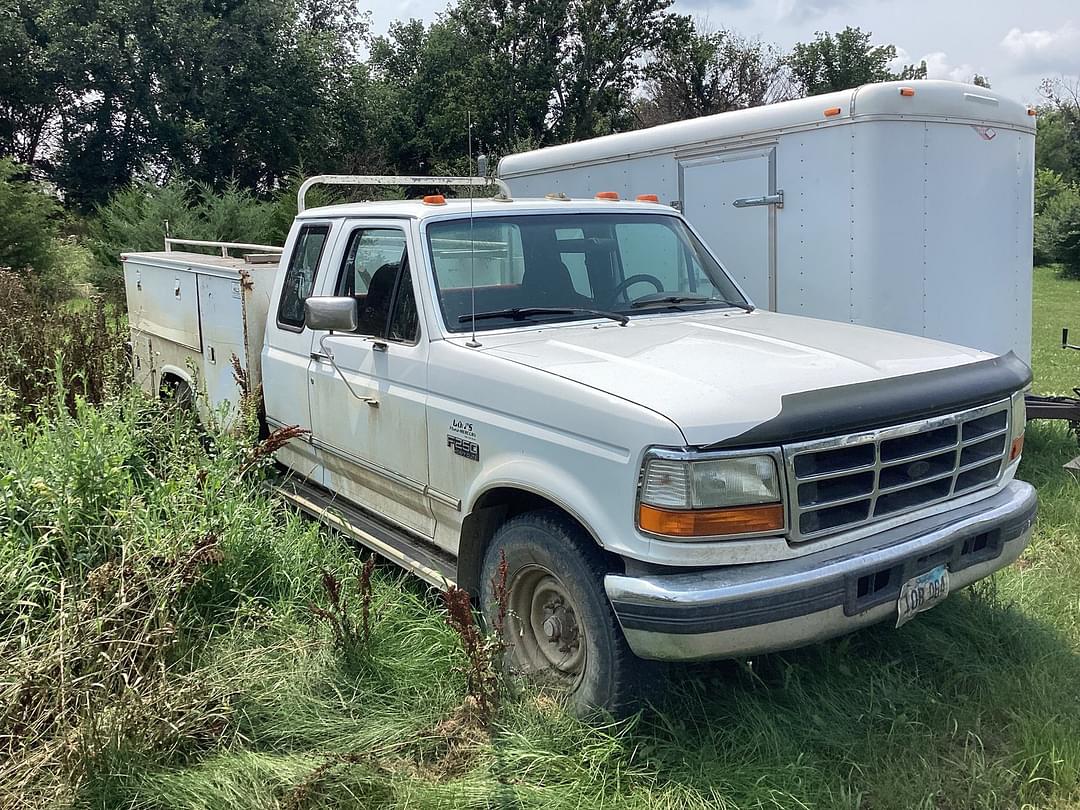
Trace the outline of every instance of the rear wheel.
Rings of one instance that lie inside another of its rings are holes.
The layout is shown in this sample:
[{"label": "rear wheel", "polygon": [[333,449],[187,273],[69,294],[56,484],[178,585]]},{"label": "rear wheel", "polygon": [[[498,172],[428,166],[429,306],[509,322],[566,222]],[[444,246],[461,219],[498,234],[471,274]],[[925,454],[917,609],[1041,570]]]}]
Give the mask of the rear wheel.
[{"label": "rear wheel", "polygon": [[161,400],[170,404],[180,412],[193,414],[196,410],[194,393],[186,381],[176,377],[168,377],[161,382],[160,395]]},{"label": "rear wheel", "polygon": [[503,557],[506,561],[507,614],[503,631],[509,669],[565,700],[573,711],[580,714],[596,709],[619,713],[631,708],[639,693],[637,686],[647,663],[636,658],[629,650],[603,588],[604,560],[594,541],[569,517],[553,508],[516,515],[499,529],[485,554],[481,599],[488,626],[493,627],[498,609],[495,586]]}]

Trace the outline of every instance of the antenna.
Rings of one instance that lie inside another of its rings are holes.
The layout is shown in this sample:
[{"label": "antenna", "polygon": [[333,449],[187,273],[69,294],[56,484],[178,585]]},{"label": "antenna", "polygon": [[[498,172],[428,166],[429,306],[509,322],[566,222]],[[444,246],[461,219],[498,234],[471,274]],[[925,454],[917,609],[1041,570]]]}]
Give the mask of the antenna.
[{"label": "antenna", "polygon": [[[471,340],[465,344],[470,348],[477,348],[482,345],[476,340],[475,274],[474,214],[473,208],[474,202],[474,193],[473,186],[469,185],[469,249],[470,271],[471,311]],[[472,127],[471,112],[467,111],[468,147],[469,172],[471,176],[475,176],[473,164]]]}]

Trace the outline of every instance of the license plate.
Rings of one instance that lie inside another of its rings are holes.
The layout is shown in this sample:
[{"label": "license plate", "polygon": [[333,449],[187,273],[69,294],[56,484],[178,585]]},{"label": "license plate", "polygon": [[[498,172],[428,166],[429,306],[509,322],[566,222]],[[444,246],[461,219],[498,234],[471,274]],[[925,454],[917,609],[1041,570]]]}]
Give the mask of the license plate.
[{"label": "license plate", "polygon": [[902,586],[898,601],[898,617],[896,626],[899,627],[918,614],[934,607],[946,598],[949,592],[949,572],[944,564],[909,580]]}]

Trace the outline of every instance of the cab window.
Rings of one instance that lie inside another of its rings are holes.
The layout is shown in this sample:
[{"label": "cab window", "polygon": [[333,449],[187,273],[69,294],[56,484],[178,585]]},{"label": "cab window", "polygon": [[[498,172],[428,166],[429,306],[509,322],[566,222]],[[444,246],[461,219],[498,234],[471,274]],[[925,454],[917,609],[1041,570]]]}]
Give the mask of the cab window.
[{"label": "cab window", "polygon": [[291,255],[282,288],[277,319],[279,326],[301,332],[304,326],[304,302],[311,293],[314,285],[322,253],[330,230],[329,225],[306,225],[301,228]]},{"label": "cab window", "polygon": [[335,295],[353,297],[358,303],[358,326],[355,333],[404,342],[415,342],[419,334],[419,321],[409,268],[404,231],[394,228],[358,228],[351,233],[335,287]]},{"label": "cab window", "polygon": [[688,281],[683,245],[675,231],[659,223],[621,223],[615,226],[617,244],[624,278],[636,276],[651,276],[662,282],[664,290],[694,290],[696,286]]}]

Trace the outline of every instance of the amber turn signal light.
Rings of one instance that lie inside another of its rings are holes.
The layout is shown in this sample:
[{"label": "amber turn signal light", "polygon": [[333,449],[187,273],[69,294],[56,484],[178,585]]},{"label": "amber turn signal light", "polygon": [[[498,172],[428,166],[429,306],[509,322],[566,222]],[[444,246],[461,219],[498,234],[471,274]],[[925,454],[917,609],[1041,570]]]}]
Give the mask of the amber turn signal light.
[{"label": "amber turn signal light", "polygon": [[1009,459],[1012,461],[1018,458],[1022,453],[1024,442],[1024,436],[1022,433],[1021,435],[1013,439],[1011,445]]},{"label": "amber turn signal light", "polygon": [[642,530],[656,534],[674,537],[703,537],[753,533],[782,530],[784,526],[784,510],[782,504],[773,504],[713,509],[685,510],[668,510],[641,504],[639,508],[639,525]]}]

